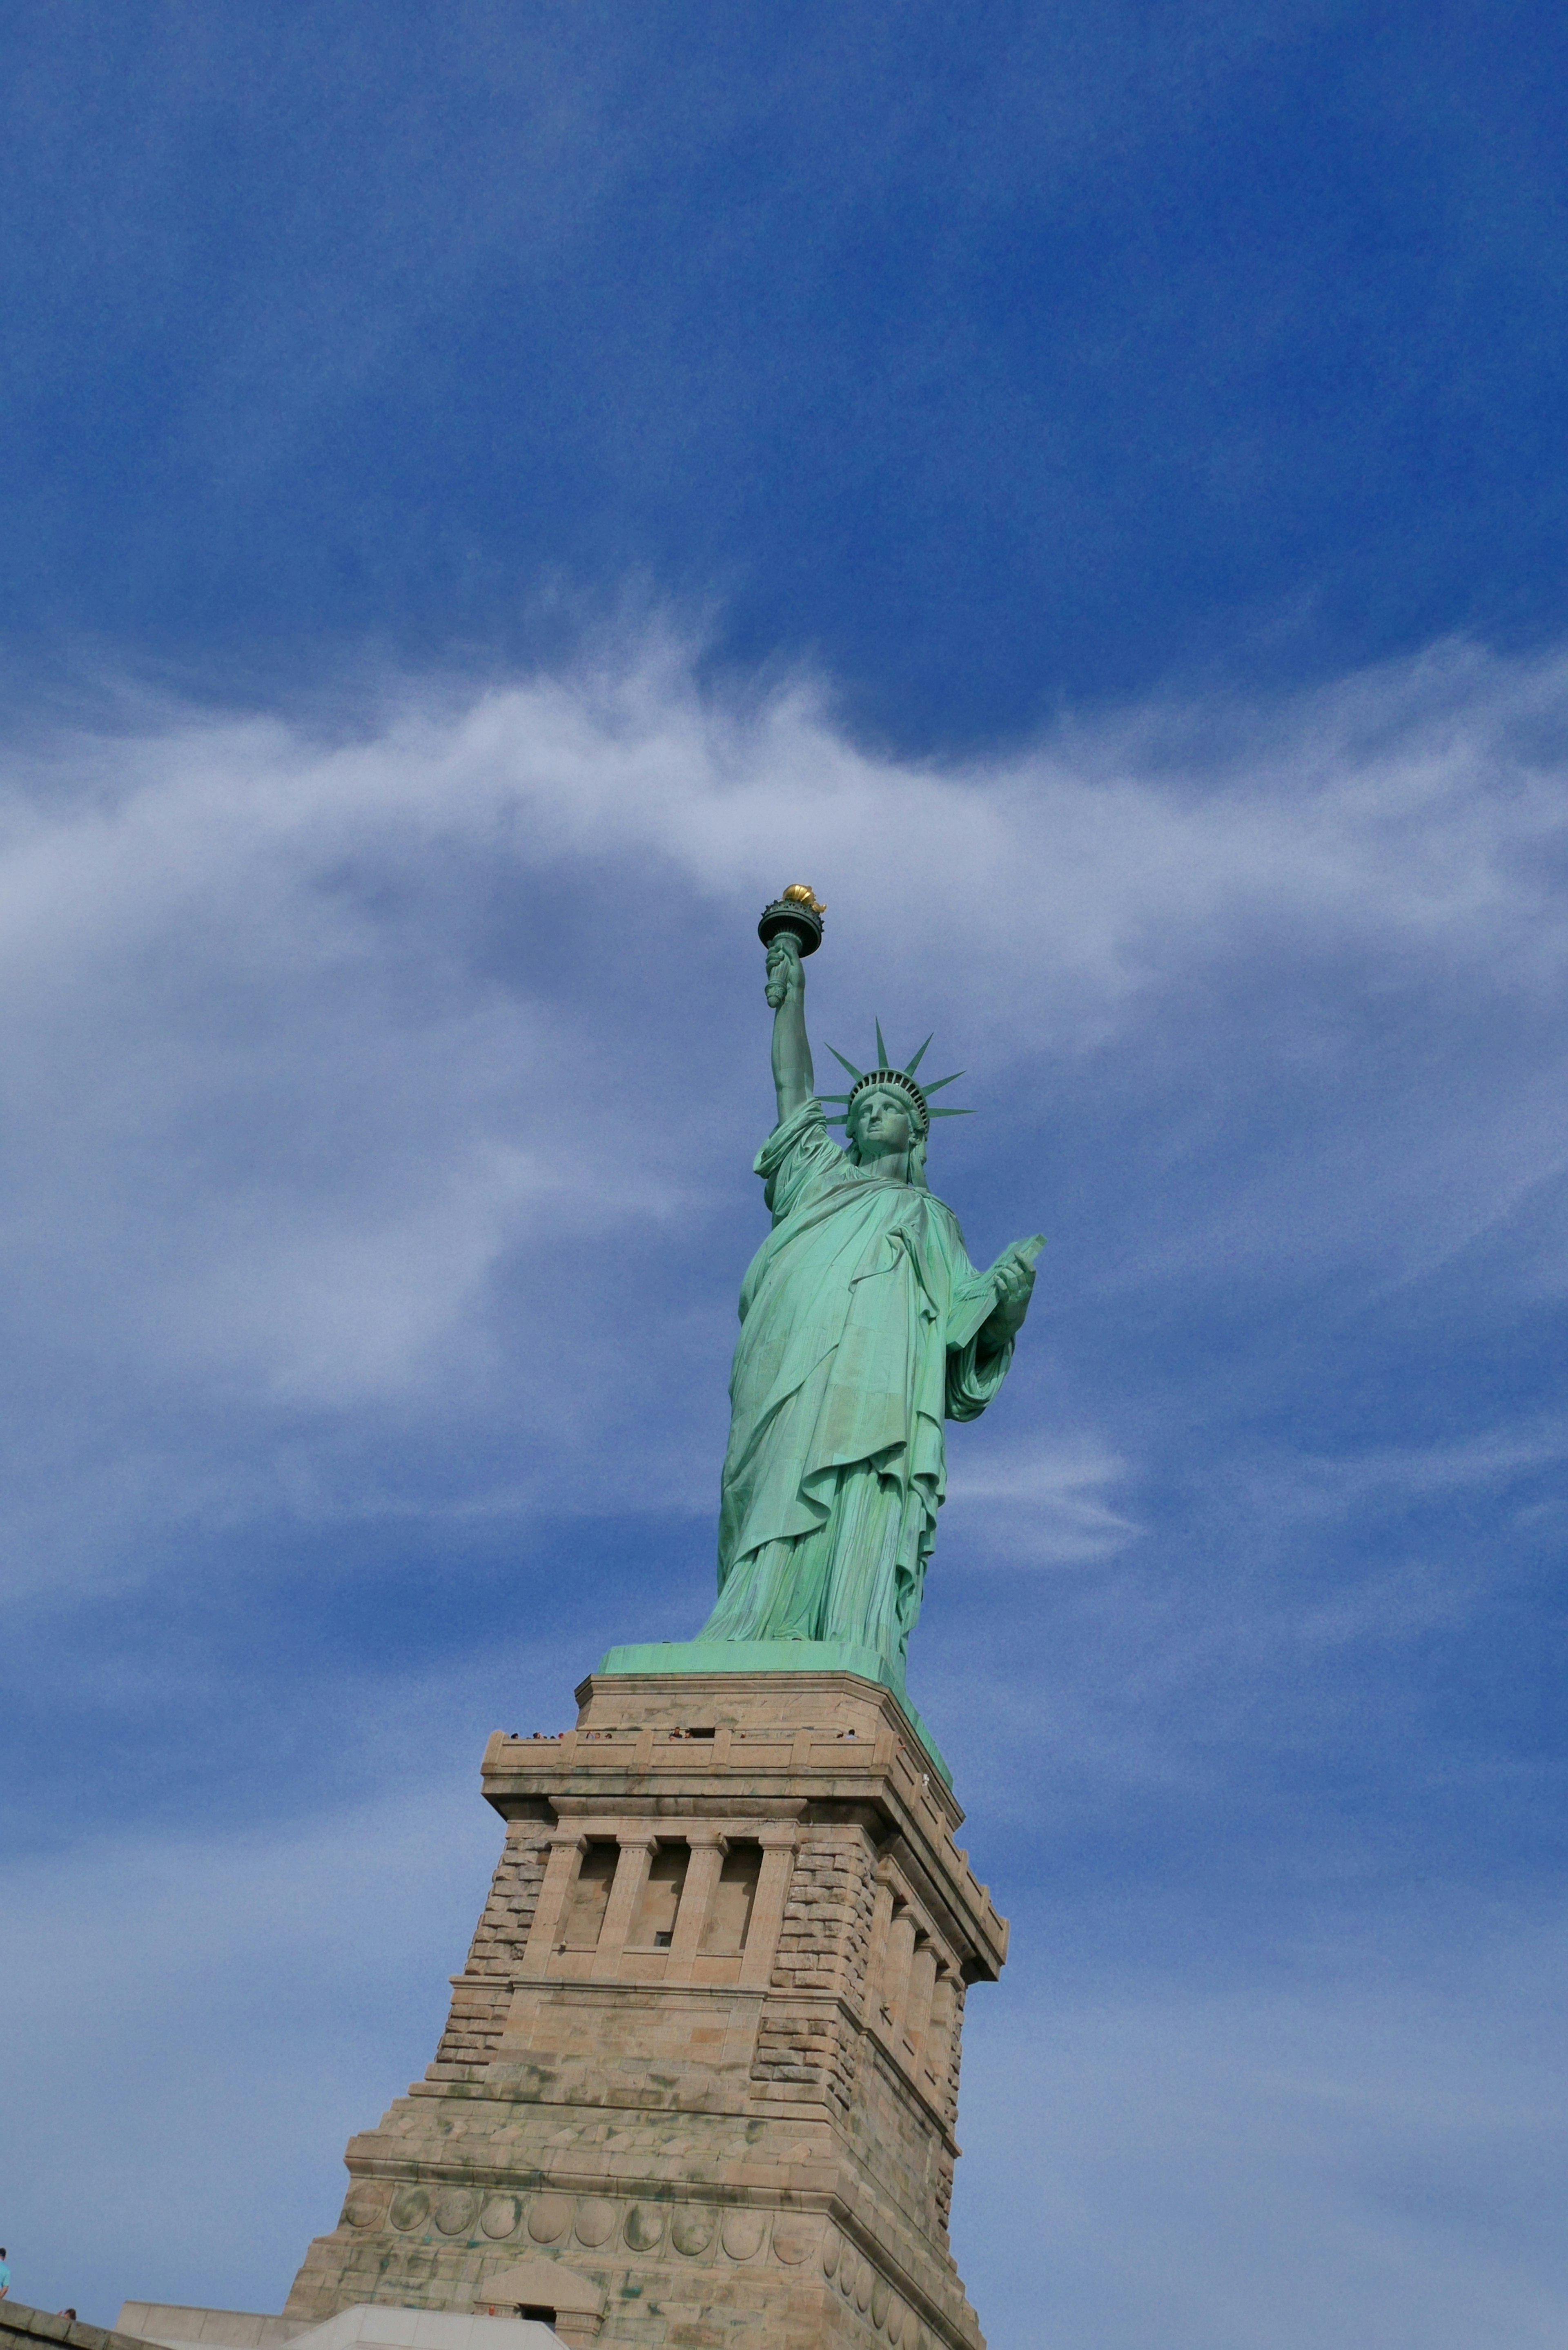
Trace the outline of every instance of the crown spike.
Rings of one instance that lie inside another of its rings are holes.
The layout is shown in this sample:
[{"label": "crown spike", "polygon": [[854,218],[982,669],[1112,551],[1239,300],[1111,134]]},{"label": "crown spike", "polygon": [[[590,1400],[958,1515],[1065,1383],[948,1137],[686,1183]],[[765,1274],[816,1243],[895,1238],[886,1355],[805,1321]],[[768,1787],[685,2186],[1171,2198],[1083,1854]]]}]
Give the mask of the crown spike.
[{"label": "crown spike", "polygon": [[849,1094],[818,1094],[818,1101],[834,1107],[834,1114],[826,1117],[828,1125],[847,1127],[849,1111],[860,1090],[874,1080],[896,1084],[909,1092],[922,1123],[922,1130],[928,1132],[931,1118],[974,1115],[972,1108],[942,1108],[930,1102],[929,1097],[958,1081],[966,1073],[961,1069],[922,1085],[916,1075],[935,1035],[929,1035],[902,1069],[890,1055],[879,1018],[874,1021],[877,1060],[875,1069],[864,1071],[831,1045],[826,1048],[855,1082]]}]

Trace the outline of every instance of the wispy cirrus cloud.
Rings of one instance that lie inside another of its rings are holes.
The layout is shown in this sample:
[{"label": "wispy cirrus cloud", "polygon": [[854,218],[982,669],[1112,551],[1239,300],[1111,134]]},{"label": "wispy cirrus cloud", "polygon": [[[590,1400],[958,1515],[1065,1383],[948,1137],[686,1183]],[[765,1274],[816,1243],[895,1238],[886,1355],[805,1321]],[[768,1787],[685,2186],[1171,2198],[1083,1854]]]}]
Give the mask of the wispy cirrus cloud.
[{"label": "wispy cirrus cloud", "polygon": [[1138,1523],[1111,1503],[1128,1482],[1129,1463],[1092,1438],[989,1448],[979,1460],[964,1455],[950,1474],[943,1531],[946,1543],[983,1562],[1029,1565],[1066,1565],[1111,1556],[1138,1537]]}]

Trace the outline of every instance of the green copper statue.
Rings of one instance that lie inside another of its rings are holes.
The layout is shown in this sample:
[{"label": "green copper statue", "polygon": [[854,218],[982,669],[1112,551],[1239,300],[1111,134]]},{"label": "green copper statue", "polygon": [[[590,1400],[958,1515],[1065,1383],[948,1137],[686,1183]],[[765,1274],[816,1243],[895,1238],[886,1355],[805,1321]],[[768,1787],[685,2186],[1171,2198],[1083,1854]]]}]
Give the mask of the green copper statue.
[{"label": "green copper statue", "polygon": [[877,1025],[877,1067],[864,1073],[835,1053],[856,1082],[842,1101],[846,1149],[830,1139],[805,1029],[804,956],[820,942],[822,910],[799,884],[763,915],[778,1122],[756,1159],[774,1226],[745,1276],[731,1387],[732,1427],[722,1482],[718,1604],[697,1639],[707,1653],[714,1643],[829,1642],[879,1656],[899,1689],[945,1486],[944,1420],[977,1418],[1002,1387],[1029,1303],[1041,1237],[1013,1243],[985,1273],[971,1265],[956,1216],[927,1189],[924,1162],[932,1117],[929,1096],[952,1081],[916,1082],[924,1045],[904,1069],[892,1068]]}]

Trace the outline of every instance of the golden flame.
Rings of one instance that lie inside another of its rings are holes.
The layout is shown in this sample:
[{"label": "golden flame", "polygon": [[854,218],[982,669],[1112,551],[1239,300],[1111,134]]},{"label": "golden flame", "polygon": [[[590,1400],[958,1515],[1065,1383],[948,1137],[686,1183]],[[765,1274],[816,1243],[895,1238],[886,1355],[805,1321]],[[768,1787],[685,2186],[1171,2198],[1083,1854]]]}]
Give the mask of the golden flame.
[{"label": "golden flame", "polygon": [[797,883],[787,887],[782,893],[783,900],[796,902],[819,916],[826,911],[826,906],[818,902],[810,885]]}]

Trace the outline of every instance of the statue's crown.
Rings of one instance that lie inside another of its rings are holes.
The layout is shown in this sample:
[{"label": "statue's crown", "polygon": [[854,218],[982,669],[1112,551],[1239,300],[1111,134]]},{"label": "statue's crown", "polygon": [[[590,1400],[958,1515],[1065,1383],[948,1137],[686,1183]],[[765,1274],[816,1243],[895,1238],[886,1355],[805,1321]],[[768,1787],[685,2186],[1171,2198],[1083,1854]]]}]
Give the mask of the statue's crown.
[{"label": "statue's crown", "polygon": [[961,1070],[921,1087],[914,1076],[932,1039],[929,1035],[906,1066],[895,1066],[886,1045],[878,1020],[876,1024],[877,1066],[863,1071],[830,1045],[827,1048],[855,1081],[847,1096],[821,1095],[823,1101],[844,1104],[843,1109],[829,1117],[827,1123],[846,1126],[854,1101],[867,1087],[888,1085],[900,1089],[909,1098],[918,1118],[922,1138],[926,1136],[932,1118],[973,1114],[970,1110],[930,1107],[928,1097],[965,1074]]}]

